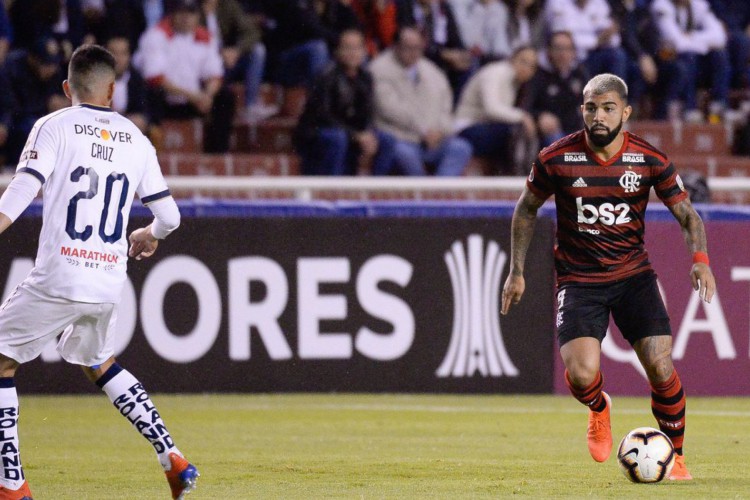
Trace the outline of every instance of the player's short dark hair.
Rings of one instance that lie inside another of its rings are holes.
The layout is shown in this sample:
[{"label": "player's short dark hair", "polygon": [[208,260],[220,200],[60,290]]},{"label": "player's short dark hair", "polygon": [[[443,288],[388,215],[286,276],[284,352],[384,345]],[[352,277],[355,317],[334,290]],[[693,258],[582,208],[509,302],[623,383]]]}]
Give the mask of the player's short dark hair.
[{"label": "player's short dark hair", "polygon": [[584,88],[583,93],[584,99],[587,94],[600,95],[609,92],[616,92],[623,101],[623,102],[627,102],[628,94],[628,88],[624,80],[616,75],[608,73],[603,73],[591,78]]},{"label": "player's short dark hair", "polygon": [[101,46],[93,44],[79,46],[72,54],[68,70],[68,78],[70,86],[78,93],[87,94],[91,92],[92,76],[103,73],[111,73],[113,79],[115,74],[115,60],[111,53]]}]

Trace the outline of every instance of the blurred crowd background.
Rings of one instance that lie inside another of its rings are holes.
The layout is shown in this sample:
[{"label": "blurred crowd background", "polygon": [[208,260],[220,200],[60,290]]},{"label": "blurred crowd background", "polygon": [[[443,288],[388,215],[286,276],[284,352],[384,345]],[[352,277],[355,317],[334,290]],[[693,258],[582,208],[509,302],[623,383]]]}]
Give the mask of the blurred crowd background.
[{"label": "blurred crowd background", "polygon": [[[282,129],[289,143],[272,146],[294,157],[299,173],[311,175],[465,175],[468,166],[479,159],[483,175],[524,175],[534,151],[580,128],[581,91],[589,77],[602,72],[616,73],[628,82],[635,121],[719,125],[731,136],[731,155],[750,154],[750,2],[743,0],[0,0],[0,152],[4,165],[12,169],[36,119],[69,104],[61,88],[70,54],[81,43],[100,43],[116,57],[118,77],[113,108],[132,119],[160,150],[192,146],[168,144],[169,127],[200,124],[198,149],[203,153],[242,152],[249,143],[276,142]],[[278,135],[263,135],[271,127]]]}]

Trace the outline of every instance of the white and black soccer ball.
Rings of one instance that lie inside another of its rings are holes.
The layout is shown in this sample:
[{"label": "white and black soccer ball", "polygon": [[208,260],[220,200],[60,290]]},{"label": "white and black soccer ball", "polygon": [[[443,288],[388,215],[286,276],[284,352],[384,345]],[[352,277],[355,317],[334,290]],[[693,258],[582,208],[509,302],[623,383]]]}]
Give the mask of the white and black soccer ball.
[{"label": "white and black soccer ball", "polygon": [[619,446],[617,456],[618,462],[623,473],[627,478],[636,483],[656,483],[668,477],[674,464],[676,455],[673,445],[669,437],[658,429],[647,427],[640,427],[629,432],[622,440]]}]

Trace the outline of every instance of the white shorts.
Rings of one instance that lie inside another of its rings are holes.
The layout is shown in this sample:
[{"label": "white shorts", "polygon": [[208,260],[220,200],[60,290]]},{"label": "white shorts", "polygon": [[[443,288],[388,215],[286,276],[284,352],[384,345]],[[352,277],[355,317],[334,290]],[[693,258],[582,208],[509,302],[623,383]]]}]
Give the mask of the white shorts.
[{"label": "white shorts", "polygon": [[22,364],[38,357],[49,342],[60,334],[57,349],[62,358],[71,363],[87,366],[99,365],[114,355],[114,338],[116,330],[116,305],[112,303],[86,303],[50,296],[23,281],[0,307],[0,352]]}]

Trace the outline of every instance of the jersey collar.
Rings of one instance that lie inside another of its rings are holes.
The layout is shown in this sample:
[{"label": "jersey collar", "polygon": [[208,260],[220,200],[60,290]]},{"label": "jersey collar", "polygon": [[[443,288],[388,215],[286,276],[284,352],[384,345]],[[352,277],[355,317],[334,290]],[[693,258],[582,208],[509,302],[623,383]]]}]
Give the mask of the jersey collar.
[{"label": "jersey collar", "polygon": [[595,162],[601,166],[609,166],[613,164],[620,159],[623,153],[629,145],[629,132],[625,131],[623,134],[624,139],[620,150],[607,161],[605,161],[598,156],[589,146],[584,135],[583,141],[584,147],[591,158],[593,158]]},{"label": "jersey collar", "polygon": [[87,108],[99,111],[111,112],[115,111],[112,108],[108,107],[101,106],[97,106],[92,104],[84,103],[80,103],[82,104],[78,104],[82,107]]}]

